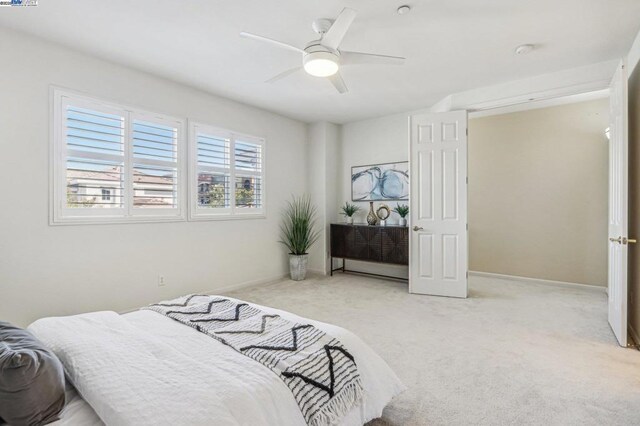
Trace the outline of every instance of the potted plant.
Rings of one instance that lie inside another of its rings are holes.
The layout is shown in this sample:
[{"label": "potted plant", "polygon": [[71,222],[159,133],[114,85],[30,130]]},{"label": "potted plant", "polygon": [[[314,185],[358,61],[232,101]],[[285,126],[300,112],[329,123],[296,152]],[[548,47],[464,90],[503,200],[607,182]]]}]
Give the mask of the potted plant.
[{"label": "potted plant", "polygon": [[305,195],[300,197],[293,197],[292,201],[288,202],[284,212],[284,218],[281,228],[281,238],[280,242],[286,246],[289,252],[290,275],[292,280],[299,281],[305,279],[308,259],[308,251],[318,238],[319,234],[315,228],[316,212],[315,207],[311,203],[309,196]]},{"label": "potted plant", "polygon": [[392,210],[395,212],[400,216],[400,218],[399,222],[400,226],[405,226],[407,225],[407,221],[406,216],[408,215],[409,211],[409,206],[407,205],[399,204]]},{"label": "potted plant", "polygon": [[341,207],[341,212],[340,214],[344,215],[346,218],[346,223],[351,224],[353,224],[353,215],[361,209],[356,204],[351,204],[345,201],[345,205]]}]

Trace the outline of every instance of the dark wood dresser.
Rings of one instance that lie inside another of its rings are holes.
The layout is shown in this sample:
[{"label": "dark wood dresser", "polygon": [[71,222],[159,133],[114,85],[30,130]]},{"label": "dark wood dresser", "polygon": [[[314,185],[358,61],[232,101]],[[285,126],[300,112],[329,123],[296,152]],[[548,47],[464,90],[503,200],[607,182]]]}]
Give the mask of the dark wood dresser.
[{"label": "dark wood dresser", "polygon": [[[355,272],[346,270],[345,265],[345,259],[401,265],[409,265],[409,243],[408,226],[379,226],[339,224],[331,224],[330,233],[330,251],[332,271]],[[342,268],[333,269],[333,258],[343,259]]]}]

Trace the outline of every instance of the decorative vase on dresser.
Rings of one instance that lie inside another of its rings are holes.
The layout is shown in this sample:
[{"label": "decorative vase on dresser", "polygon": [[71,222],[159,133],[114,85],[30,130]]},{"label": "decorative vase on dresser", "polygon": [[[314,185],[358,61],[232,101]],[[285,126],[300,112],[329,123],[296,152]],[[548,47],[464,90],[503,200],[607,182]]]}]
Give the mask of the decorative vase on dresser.
[{"label": "decorative vase on dresser", "polygon": [[378,217],[377,217],[373,207],[373,202],[370,202],[370,210],[367,216],[367,223],[372,226],[377,224],[378,222]]}]

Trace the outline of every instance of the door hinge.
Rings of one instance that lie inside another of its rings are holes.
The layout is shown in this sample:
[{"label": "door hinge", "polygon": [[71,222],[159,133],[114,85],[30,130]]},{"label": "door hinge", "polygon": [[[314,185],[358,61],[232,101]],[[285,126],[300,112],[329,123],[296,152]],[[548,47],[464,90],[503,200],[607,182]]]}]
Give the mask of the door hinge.
[{"label": "door hinge", "polygon": [[467,232],[469,228],[468,223],[467,222],[466,227]]},{"label": "door hinge", "polygon": [[468,175],[466,178],[466,183],[468,186],[469,180]]}]

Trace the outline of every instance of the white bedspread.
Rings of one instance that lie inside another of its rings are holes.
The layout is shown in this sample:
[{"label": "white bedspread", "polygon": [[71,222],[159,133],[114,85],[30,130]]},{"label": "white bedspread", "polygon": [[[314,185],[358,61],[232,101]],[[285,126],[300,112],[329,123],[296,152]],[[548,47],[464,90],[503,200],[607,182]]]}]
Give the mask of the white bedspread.
[{"label": "white bedspread", "polygon": [[[188,425],[305,425],[304,419],[289,389],[271,370],[210,337],[155,312],[145,310],[122,315],[111,312],[98,312],[68,317],[46,318],[33,323],[28,329],[54,351],[64,365],[69,378],[83,398],[107,425],[150,425],[163,424]],[[347,426],[360,425],[380,416],[385,405],[405,388],[386,363],[355,335],[339,327],[305,319],[287,312],[255,305],[264,310],[294,321],[310,323],[341,341],[355,357],[365,390],[364,402],[348,414],[340,424]]]}]

